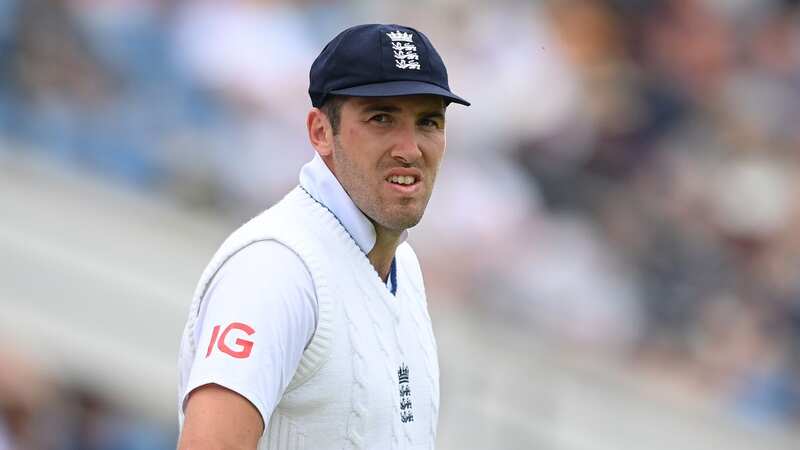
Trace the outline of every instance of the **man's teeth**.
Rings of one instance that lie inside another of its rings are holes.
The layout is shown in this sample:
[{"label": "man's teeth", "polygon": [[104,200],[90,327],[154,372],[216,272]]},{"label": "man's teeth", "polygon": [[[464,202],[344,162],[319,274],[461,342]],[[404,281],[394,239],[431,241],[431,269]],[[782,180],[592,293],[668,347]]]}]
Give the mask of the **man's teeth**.
[{"label": "man's teeth", "polygon": [[389,179],[390,182],[397,184],[409,185],[413,184],[416,181],[414,176],[391,176]]}]

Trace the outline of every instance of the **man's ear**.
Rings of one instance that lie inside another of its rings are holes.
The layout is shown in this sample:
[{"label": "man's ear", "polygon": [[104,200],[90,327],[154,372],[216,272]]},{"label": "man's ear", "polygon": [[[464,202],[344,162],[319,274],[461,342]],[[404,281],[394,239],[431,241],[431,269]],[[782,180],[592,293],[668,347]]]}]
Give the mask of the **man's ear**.
[{"label": "man's ear", "polygon": [[318,108],[312,108],[309,112],[307,118],[307,125],[310,142],[320,156],[327,157],[332,154],[334,146],[334,139],[332,127],[329,118]]}]

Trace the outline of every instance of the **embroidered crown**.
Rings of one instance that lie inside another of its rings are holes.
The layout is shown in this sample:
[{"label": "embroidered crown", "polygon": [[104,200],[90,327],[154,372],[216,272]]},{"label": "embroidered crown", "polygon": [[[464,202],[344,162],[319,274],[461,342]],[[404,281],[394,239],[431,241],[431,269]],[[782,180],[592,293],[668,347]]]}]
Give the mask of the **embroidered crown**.
[{"label": "embroidered crown", "polygon": [[393,42],[406,42],[413,43],[413,34],[409,33],[398,31],[386,33],[390,38]]},{"label": "embroidered crown", "polygon": [[408,383],[409,379],[409,371],[408,367],[404,364],[402,365],[401,365],[398,371],[399,382],[402,383]]}]

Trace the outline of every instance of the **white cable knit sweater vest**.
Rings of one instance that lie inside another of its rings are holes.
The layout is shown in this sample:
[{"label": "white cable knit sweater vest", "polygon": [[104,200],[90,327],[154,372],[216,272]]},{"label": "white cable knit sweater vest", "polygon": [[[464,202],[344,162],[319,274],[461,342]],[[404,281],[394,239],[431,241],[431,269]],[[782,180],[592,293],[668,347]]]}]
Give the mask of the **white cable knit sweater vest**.
[{"label": "white cable knit sweater vest", "polygon": [[[193,360],[197,348],[194,326],[209,282],[227,259],[246,246],[258,241],[275,240],[296,251],[308,268],[314,282],[319,311],[317,328],[284,395],[271,416],[266,430],[259,443],[259,450],[394,449],[434,449],[439,403],[439,375],[435,342],[428,313],[422,278],[417,258],[408,244],[401,244],[396,253],[398,290],[395,297],[390,293],[367,258],[335,217],[298,186],[278,203],[240,228],[225,241],[204,272],[196,290],[182,342],[180,357]],[[180,373],[182,386],[186,385],[190,374]]]}]

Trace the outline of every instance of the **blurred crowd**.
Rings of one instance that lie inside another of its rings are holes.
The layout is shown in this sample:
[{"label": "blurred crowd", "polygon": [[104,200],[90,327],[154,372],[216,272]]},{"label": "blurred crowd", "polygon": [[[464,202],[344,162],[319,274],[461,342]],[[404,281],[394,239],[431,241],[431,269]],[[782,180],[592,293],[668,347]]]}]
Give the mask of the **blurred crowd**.
[{"label": "blurred crowd", "polygon": [[33,363],[17,350],[0,347],[0,444],[0,450],[162,450],[173,448],[177,437],[177,431],[151,421],[143,420],[140,415],[130,411],[97,392],[93,386],[86,385],[62,374],[56,375]]},{"label": "blurred crowd", "polygon": [[451,308],[474,307],[532,332],[520,339],[550,339],[566,348],[619,360],[644,377],[687,396],[705,398],[753,427],[800,427],[800,124],[800,0],[609,0],[368,2],[360,0],[0,0],[0,137],[24,151],[46,154],[68,166],[237,219],[250,217],[295,185],[299,166],[312,157],[304,129],[308,67],[325,42],[345,26],[366,21],[410,24],[428,33],[447,63],[453,90],[473,102],[473,107],[448,110],[448,154],[425,221],[410,234],[425,264],[431,297]]}]

